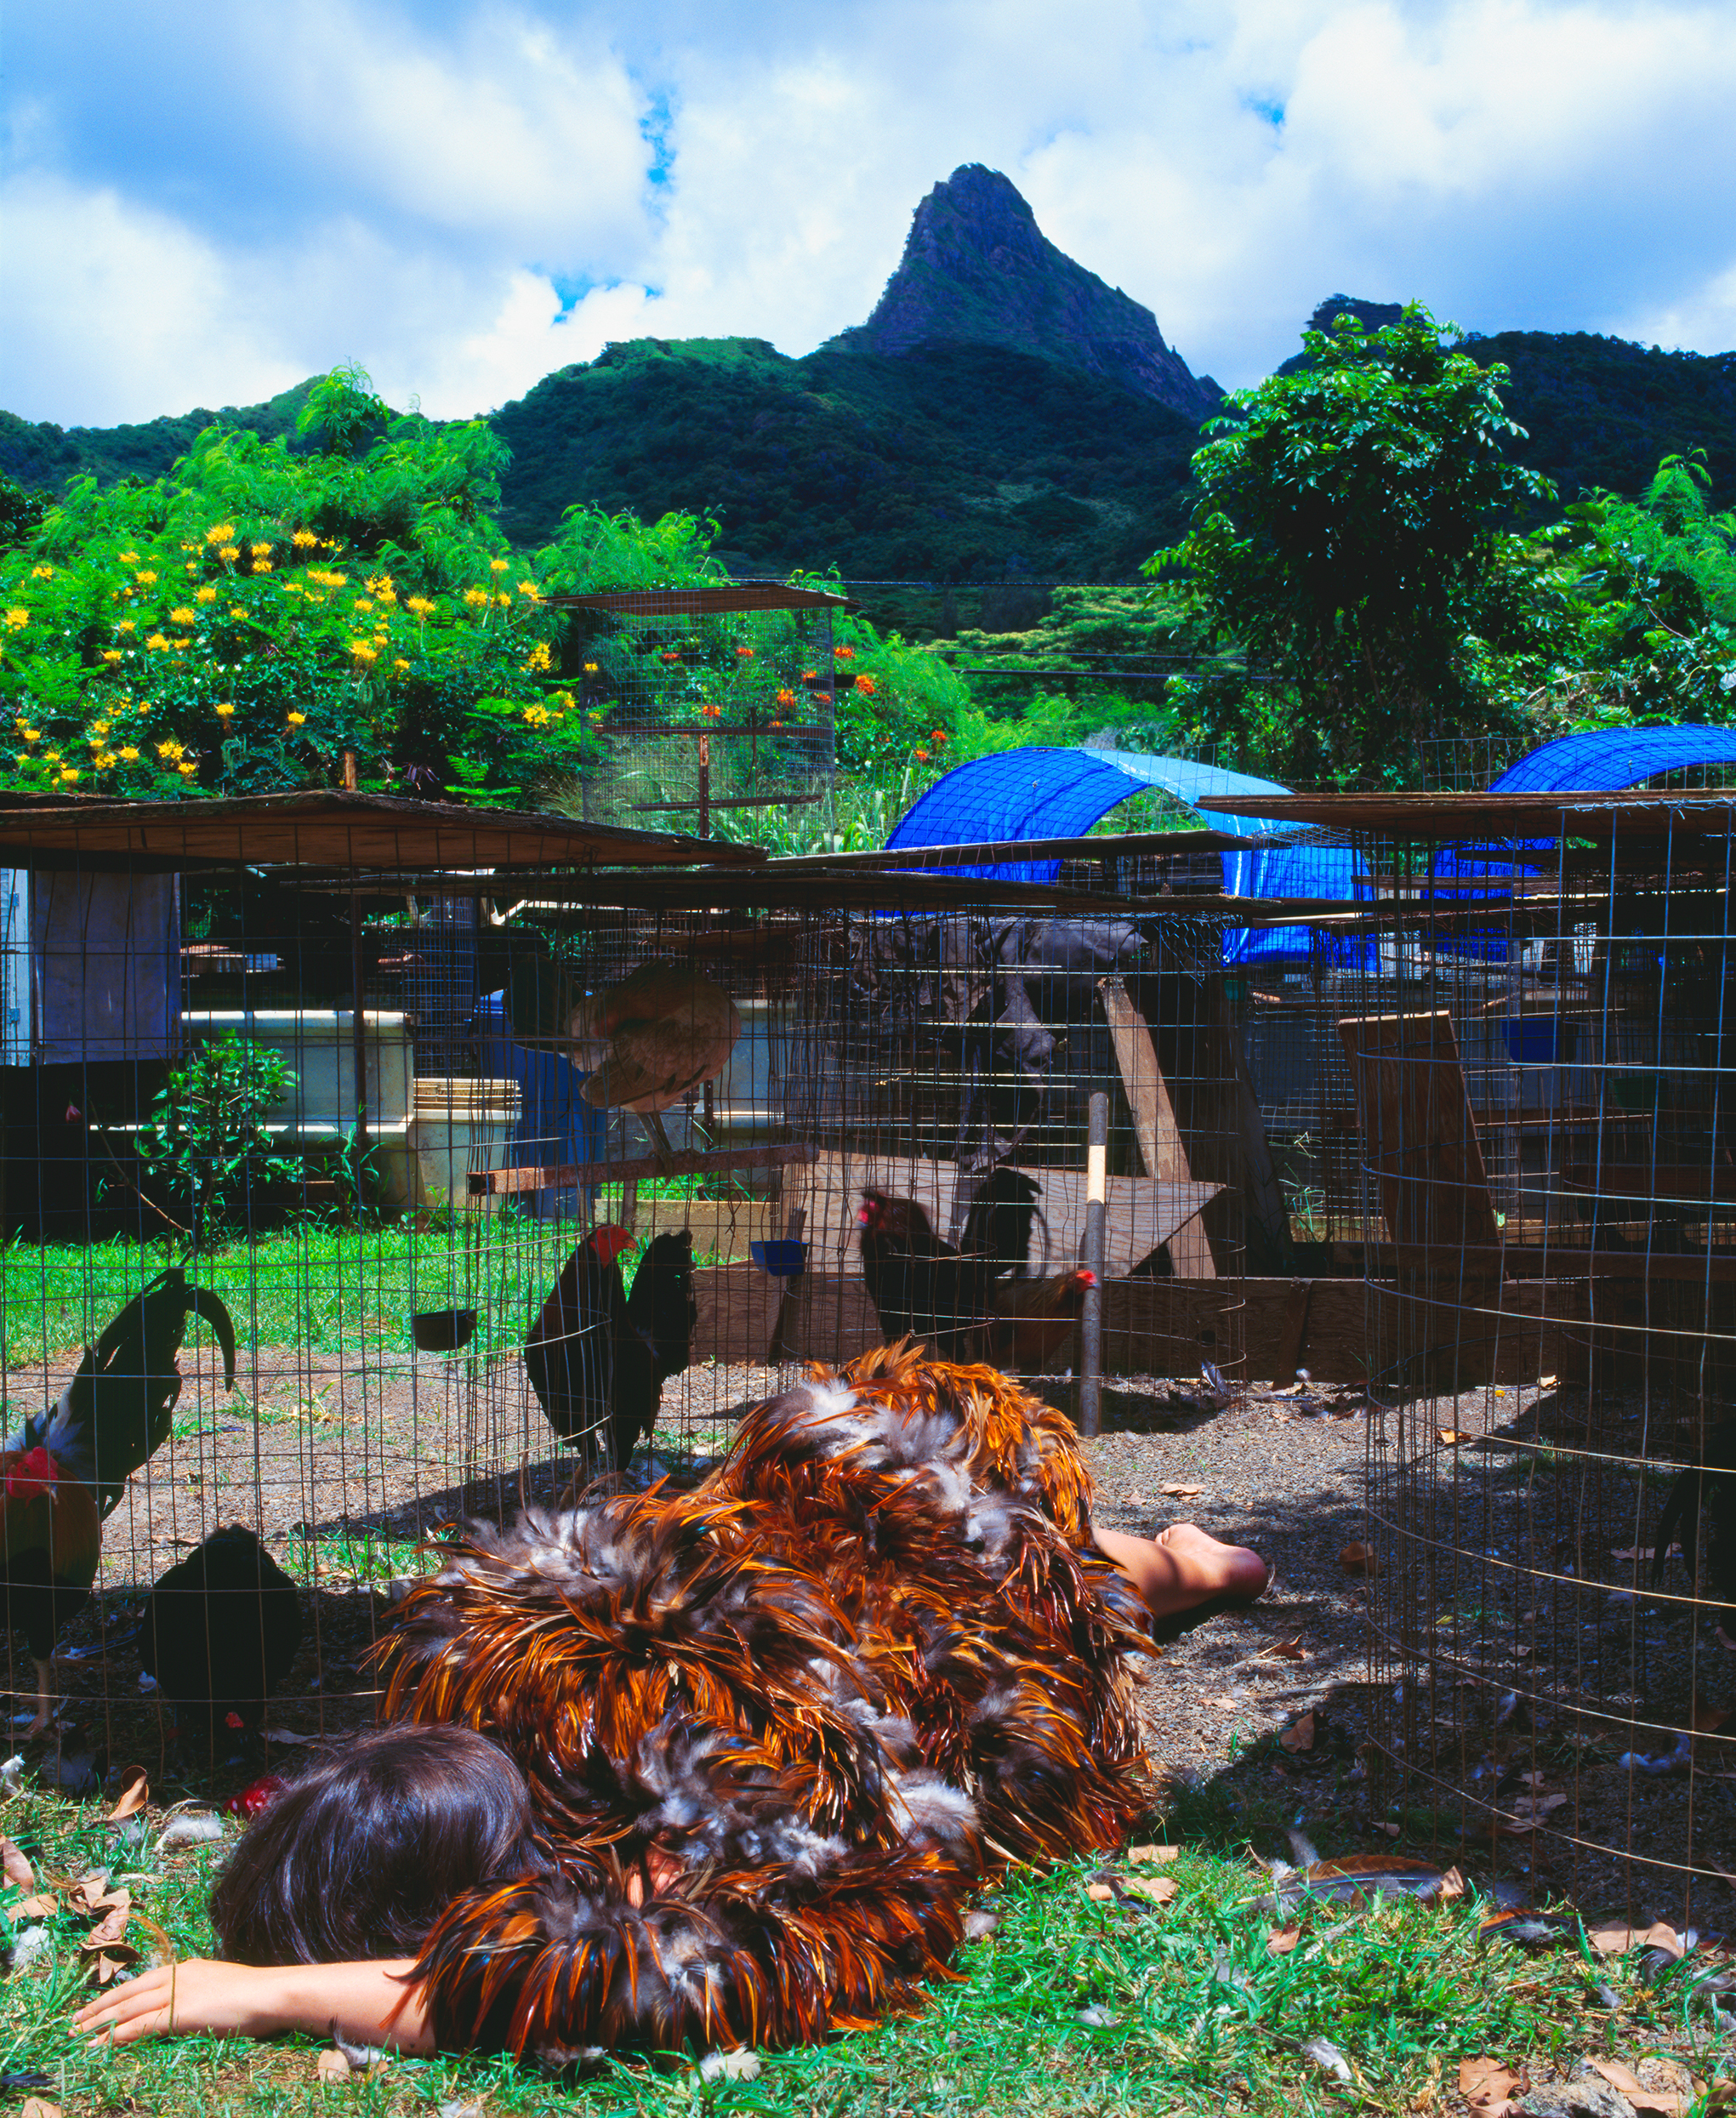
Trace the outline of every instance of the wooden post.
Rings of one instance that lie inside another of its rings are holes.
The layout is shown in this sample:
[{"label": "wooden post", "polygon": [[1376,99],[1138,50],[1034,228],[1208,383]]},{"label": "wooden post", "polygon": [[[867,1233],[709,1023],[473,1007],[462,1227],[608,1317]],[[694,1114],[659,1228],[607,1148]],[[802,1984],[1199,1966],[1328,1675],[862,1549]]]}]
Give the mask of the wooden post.
[{"label": "wooden post", "polygon": [[1243,1164],[1244,1196],[1266,1268],[1288,1273],[1295,1270],[1295,1256],[1289,1233],[1288,1210],[1278,1178],[1239,1030],[1230,1006],[1221,973],[1210,978],[1212,1006],[1226,1048],[1232,1078],[1230,1087]]},{"label": "wooden post", "polygon": [[703,840],[709,837],[710,800],[710,773],[709,735],[708,732],[698,737],[697,757],[698,834]]},{"label": "wooden post", "polygon": [[1102,1307],[1106,1219],[1108,1098],[1100,1091],[1090,1098],[1085,1221],[1082,1263],[1096,1275],[1096,1284],[1084,1291],[1080,1318],[1081,1369],[1079,1387],[1079,1430],[1083,1438],[1096,1438],[1101,1432]]},{"label": "wooden post", "polygon": [[357,1216],[360,1221],[362,1202],[362,1172],[367,1153],[367,1093],[361,916],[358,893],[352,888],[350,901],[352,995],[352,1053],[356,1108],[356,1140],[354,1160]]},{"label": "wooden post", "polygon": [[[1124,981],[1118,976],[1101,980],[1099,988],[1134,1122],[1136,1135],[1147,1176],[1160,1181],[1192,1181],[1192,1173],[1187,1148],[1176,1121],[1153,1039],[1143,1016],[1127,993]],[[1195,1216],[1171,1238],[1166,1246],[1175,1275],[1189,1278],[1215,1278],[1215,1266],[1202,1221]]]}]

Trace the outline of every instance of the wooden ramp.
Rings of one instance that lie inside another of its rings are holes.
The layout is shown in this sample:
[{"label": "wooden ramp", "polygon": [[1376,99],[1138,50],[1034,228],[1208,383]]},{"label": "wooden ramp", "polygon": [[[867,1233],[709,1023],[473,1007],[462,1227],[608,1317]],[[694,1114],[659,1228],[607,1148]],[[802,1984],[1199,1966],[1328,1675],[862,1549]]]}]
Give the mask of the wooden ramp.
[{"label": "wooden ramp", "polygon": [[[864,1185],[919,1202],[938,1234],[951,1227],[958,1172],[953,1164],[909,1158],[821,1153],[811,1165],[785,1170],[783,1203],[805,1208],[811,1271],[860,1276],[857,1214]],[[1107,1181],[1105,1265],[1108,1278],[1121,1276],[1177,1234],[1224,1188],[1220,1184],[1110,1176]],[[1040,1188],[1029,1266],[1035,1275],[1069,1269],[1079,1259],[1085,1216],[1085,1176],[1083,1170],[1023,1170]]]}]

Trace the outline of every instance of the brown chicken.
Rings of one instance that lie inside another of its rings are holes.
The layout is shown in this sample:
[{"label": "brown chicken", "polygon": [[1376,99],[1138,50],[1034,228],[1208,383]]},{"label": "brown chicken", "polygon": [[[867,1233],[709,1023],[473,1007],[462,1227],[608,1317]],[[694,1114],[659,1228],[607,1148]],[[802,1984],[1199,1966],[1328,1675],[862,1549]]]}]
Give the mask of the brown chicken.
[{"label": "brown chicken", "polygon": [[656,959],[642,965],[624,980],[587,998],[573,1012],[570,1028],[575,1063],[589,1073],[580,1093],[595,1107],[622,1107],[640,1117],[659,1160],[673,1153],[660,1113],[722,1071],[742,1032],[741,1016],[726,992],[686,965]]},{"label": "brown chicken", "polygon": [[1079,1326],[1085,1293],[1099,1284],[1094,1271],[1081,1267],[1057,1278],[1013,1281],[995,1290],[993,1315],[982,1329],[980,1342],[985,1357],[1003,1370],[1021,1375],[1055,1374]]},{"label": "brown chicken", "polygon": [[474,1527],[450,1546],[438,1574],[413,1589],[379,1649],[389,1714],[477,1728],[508,1749],[524,1771],[552,1859],[536,1870],[482,1886],[454,1901],[425,1942],[416,1967],[440,2047],[503,2048],[560,2064],[589,2047],[663,2051],[819,2041],[922,2006],[924,1982],[945,1976],[972,1893],[1006,1864],[1072,1857],[1118,1842],[1145,1800],[1130,1659],[1150,1643],[1144,1605],[1090,1542],[1090,1482],[1068,1423],[991,1369],[926,1361],[908,1346],[876,1351],[751,1409],[723,1462],[696,1491],[616,1495],[569,1513],[529,1512],[506,1530]]}]

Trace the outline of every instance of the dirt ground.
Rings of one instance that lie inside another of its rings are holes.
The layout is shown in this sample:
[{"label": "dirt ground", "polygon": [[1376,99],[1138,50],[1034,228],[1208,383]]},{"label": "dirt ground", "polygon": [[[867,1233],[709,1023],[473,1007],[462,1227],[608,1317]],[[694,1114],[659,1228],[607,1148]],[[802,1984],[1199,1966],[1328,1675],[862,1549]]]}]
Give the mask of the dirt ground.
[{"label": "dirt ground", "polygon": [[[1585,1524],[1586,1489],[1562,1469],[1585,1410],[1570,1392],[1490,1392],[1429,1402],[1425,1414],[1370,1406],[1359,1389],[1252,1386],[1225,1403],[1166,1379],[1118,1378],[1106,1388],[1102,1437],[1085,1444],[1104,1523],[1141,1535],[1184,1518],[1261,1551],[1275,1571],[1269,1594],[1250,1611],[1210,1619],[1144,1665],[1140,1700],[1158,1787],[1168,1802],[1204,1802],[1264,1854],[1285,1853],[1284,1826],[1300,1826],[1332,1849],[1423,1849],[1535,1897],[1557,1892],[1627,1917],[1736,1926],[1732,1884],[1682,1869],[1736,1870],[1736,1755],[1711,1733],[1673,1750],[1670,1729],[1731,1704],[1733,1659],[1708,1648],[1710,1617],[1621,1589],[1632,1560],[1563,1560],[1562,1524]],[[364,1724],[373,1714],[366,1654],[389,1616],[393,1583],[417,1571],[417,1540],[458,1518],[558,1499],[572,1476],[526,1390],[521,1363],[383,1352],[362,1375],[265,1347],[233,1398],[202,1357],[190,1365],[171,1443],[137,1478],[106,1527],[99,1596],[65,1635],[58,1680],[67,1697],[54,1736],[31,1747],[37,1769],[79,1788],[126,1762],[144,1762],[157,1785],[220,1793],[259,1770],[265,1754],[241,1744],[217,1771],[177,1751],[161,1703],[141,1688],[136,1633],[144,1588],[222,1522],[246,1520],[305,1591],[304,1646],[266,1717],[275,1752]],[[660,1466],[715,1451],[743,1408],[780,1386],[777,1369],[705,1366],[669,1383],[655,1448]],[[1597,1506],[1597,1550],[1620,1552],[1658,1500],[1603,1483]],[[1422,1451],[1399,1508],[1392,1483],[1392,1436],[1416,1417],[1449,1421],[1453,1443]],[[1412,1677],[1390,1655],[1371,1665],[1371,1614],[1388,1637],[1409,1622]],[[1365,1505],[1371,1444],[1381,1513],[1403,1512],[1411,1534],[1402,1549]],[[15,1712],[32,1682],[21,1638],[13,1640]],[[1416,1567],[1416,1551],[1450,1546],[1455,1575]],[[74,1364],[69,1352],[40,1379],[51,1398]],[[1376,1555],[1374,1579],[1344,1563],[1357,1545]],[[1370,1738],[1412,1768],[1401,1781]],[[1651,1865],[1611,1857],[1630,1843]]]}]

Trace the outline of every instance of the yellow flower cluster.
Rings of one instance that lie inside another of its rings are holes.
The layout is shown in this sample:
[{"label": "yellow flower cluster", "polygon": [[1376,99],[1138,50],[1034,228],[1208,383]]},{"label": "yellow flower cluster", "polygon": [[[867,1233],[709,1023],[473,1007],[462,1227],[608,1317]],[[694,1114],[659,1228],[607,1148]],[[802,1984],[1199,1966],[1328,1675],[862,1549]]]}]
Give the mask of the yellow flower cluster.
[{"label": "yellow flower cluster", "polygon": [[238,547],[231,544],[222,546],[219,555],[226,563],[232,564],[238,561],[241,555]]},{"label": "yellow flower cluster", "polygon": [[27,609],[20,606],[11,606],[5,611],[4,618],[7,629],[14,630],[22,629],[28,624],[30,615]]},{"label": "yellow flower cluster", "polygon": [[299,549],[316,548],[320,541],[315,533],[305,527],[294,532],[291,540],[293,547]]},{"label": "yellow flower cluster", "polygon": [[490,601],[489,592],[482,589],[473,587],[464,591],[464,601],[467,605],[475,607],[487,606]]},{"label": "yellow flower cluster", "polygon": [[334,589],[342,588],[347,584],[347,575],[331,570],[318,570],[310,568],[306,578],[323,587]]},{"label": "yellow flower cluster", "polygon": [[530,705],[524,709],[523,718],[526,724],[534,729],[546,728],[549,724],[552,717],[549,709],[541,705]]},{"label": "yellow flower cluster", "polygon": [[533,646],[527,658],[522,666],[526,671],[546,672],[551,666],[551,652],[547,642],[538,642]]},{"label": "yellow flower cluster", "polygon": [[196,614],[192,608],[182,605],[170,612],[170,623],[190,627],[196,623]]},{"label": "yellow flower cluster", "polygon": [[424,618],[434,613],[435,607],[434,602],[425,597],[413,596],[408,599],[407,608],[419,618]]},{"label": "yellow flower cluster", "polygon": [[370,642],[353,638],[350,643],[350,652],[352,657],[365,666],[372,665],[378,658],[378,648]]},{"label": "yellow flower cluster", "polygon": [[299,710],[290,709],[286,715],[287,723],[292,728],[299,728],[305,725],[307,715]]},{"label": "yellow flower cluster", "polygon": [[208,584],[200,587],[196,593],[196,602],[202,604],[209,604],[214,601],[217,595],[217,590],[214,585]]},{"label": "yellow flower cluster", "polygon": [[213,527],[205,532],[205,541],[207,544],[222,546],[231,543],[235,535],[235,527],[233,524],[225,523]]}]

